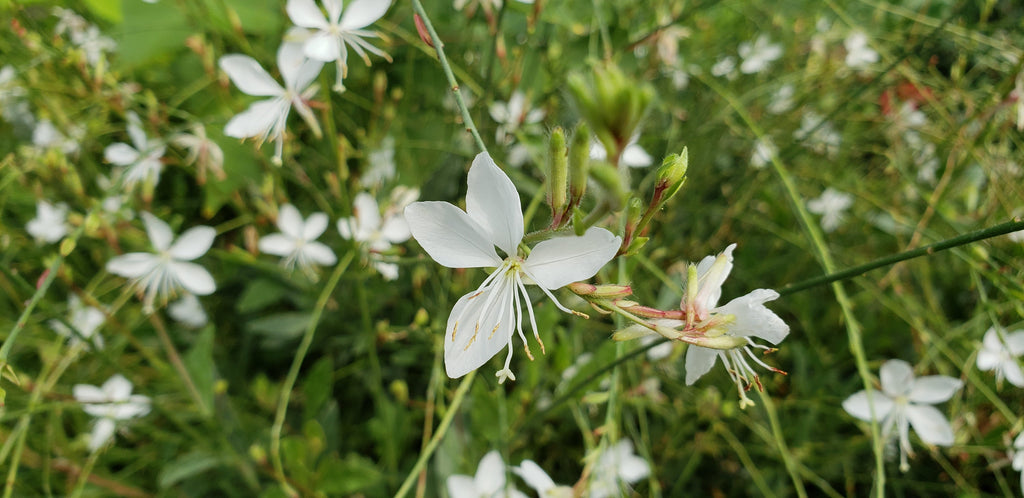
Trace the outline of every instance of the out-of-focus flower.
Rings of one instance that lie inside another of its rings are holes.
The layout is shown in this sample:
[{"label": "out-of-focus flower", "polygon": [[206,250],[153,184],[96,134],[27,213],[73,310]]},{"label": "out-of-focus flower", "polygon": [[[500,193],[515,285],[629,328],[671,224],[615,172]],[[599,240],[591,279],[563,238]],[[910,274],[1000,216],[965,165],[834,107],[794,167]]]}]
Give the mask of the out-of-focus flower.
[{"label": "out-of-focus flower", "polygon": [[1001,383],[1004,378],[1017,387],[1024,387],[1024,375],[1018,363],[1018,359],[1024,352],[1024,330],[1009,332],[1002,334],[993,326],[984,334],[982,346],[978,353],[977,360],[977,367],[983,371],[995,371],[997,383]]},{"label": "out-of-focus flower", "polygon": [[760,35],[753,43],[747,42],[741,43],[738,48],[738,54],[743,60],[740,66],[740,71],[745,74],[753,74],[758,73],[766,69],[770,63],[780,58],[783,52],[780,44],[772,44],[766,35]]},{"label": "out-of-focus flower", "polygon": [[59,19],[54,31],[58,35],[67,35],[71,42],[82,50],[88,63],[94,67],[98,64],[106,52],[112,51],[117,48],[116,43],[110,38],[102,34],[98,27],[90,23],[73,11],[57,7],[53,12]]},{"label": "out-of-focus flower", "polygon": [[151,409],[151,400],[145,395],[131,395],[133,384],[120,374],[115,374],[100,387],[83,384],[78,384],[73,387],[73,394],[76,401],[83,404],[83,410],[97,419],[94,424],[88,445],[91,452],[95,451],[104,445],[113,436],[116,426],[116,422],[146,415]]},{"label": "out-of-focus flower", "polygon": [[512,467],[512,471],[523,479],[529,486],[535,490],[540,498],[572,498],[574,495],[572,486],[556,485],[552,478],[538,465],[533,460],[525,460],[517,467]]},{"label": "out-of-focus flower", "polygon": [[395,155],[395,141],[393,137],[389,135],[382,140],[377,149],[370,152],[367,159],[368,167],[360,176],[360,184],[367,188],[380,185],[394,177],[396,172]]},{"label": "out-of-focus flower", "polygon": [[878,62],[879,56],[877,52],[870,48],[867,35],[860,31],[855,31],[848,35],[844,42],[847,53],[845,60],[846,65],[852,69],[858,70],[866,68],[872,64]]},{"label": "out-of-focus flower", "polygon": [[67,323],[54,319],[47,322],[50,328],[63,337],[68,338],[69,345],[74,347],[83,342],[88,343],[98,349],[102,349],[104,345],[103,337],[95,333],[105,321],[106,317],[102,310],[89,306],[84,306],[80,298],[73,294],[69,298]]},{"label": "out-of-focus flower", "polygon": [[166,150],[165,144],[157,140],[150,140],[142,128],[141,121],[137,114],[130,111],[127,116],[127,130],[132,144],[116,143],[109,145],[104,151],[104,157],[107,162],[123,167],[124,183],[125,188],[130,188],[138,182],[145,182],[154,185],[158,184],[163,165],[162,158]]},{"label": "out-of-focus flower", "polygon": [[623,487],[636,483],[650,474],[650,466],[646,460],[636,455],[631,441],[623,439],[611,447],[606,449],[599,455],[596,463],[590,473],[591,478],[587,490],[587,496],[593,498],[607,498],[623,496]]},{"label": "out-of-focus flower", "polygon": [[168,306],[168,314],[176,321],[192,329],[198,329],[204,327],[208,322],[208,317],[196,295],[186,293],[178,300]]},{"label": "out-of-focus flower", "polygon": [[772,159],[778,154],[778,150],[771,138],[768,136],[762,136],[755,144],[751,157],[751,166],[757,169],[761,169],[772,162]]},{"label": "out-of-focus flower", "polygon": [[389,250],[393,244],[399,244],[409,239],[411,235],[410,229],[403,212],[405,207],[418,197],[418,190],[411,189],[410,196],[404,200],[398,200],[405,203],[399,208],[392,209],[382,217],[379,206],[373,196],[364,192],[357,194],[354,200],[353,217],[339,220],[337,224],[338,231],[343,238],[362,243],[370,252],[370,260],[375,269],[388,280],[395,280],[398,276],[398,266],[381,259],[380,253]]},{"label": "out-of-focus flower", "polygon": [[26,231],[35,238],[37,242],[51,243],[60,241],[70,231],[66,221],[68,208],[66,204],[60,203],[54,205],[40,199],[37,203],[37,210],[36,217],[30,220],[26,225]]},{"label": "out-of-focus flower", "polygon": [[390,62],[390,58],[386,53],[369,43],[366,39],[379,36],[374,32],[364,29],[384,15],[390,6],[392,0],[352,0],[346,9],[341,0],[320,0],[327,12],[326,17],[321,11],[314,0],[289,0],[285,8],[290,18],[297,26],[315,31],[302,36],[303,53],[308,58],[325,63],[335,61],[337,66],[337,76],[334,90],[340,92],[344,90],[343,78],[347,76],[347,45],[351,47],[364,61],[369,67],[370,61],[367,52],[383,57]]},{"label": "out-of-focus flower", "polygon": [[924,443],[950,447],[954,441],[954,432],[946,417],[931,405],[949,400],[962,386],[961,380],[946,376],[927,376],[916,380],[911,366],[905,361],[893,359],[885,362],[880,369],[881,391],[872,391],[871,397],[864,389],[847,398],[842,404],[845,411],[854,417],[864,421],[876,420],[881,423],[882,437],[887,439],[898,435],[898,442],[901,460],[900,471],[910,470],[906,457],[914,455],[909,439],[909,428],[912,427]]},{"label": "out-of-focus flower", "polygon": [[0,68],[0,115],[8,122],[25,129],[30,129],[34,126],[35,118],[26,99],[26,90],[19,82],[17,78],[17,72],[10,64]]},{"label": "out-of-focus flower", "polygon": [[316,136],[321,136],[320,127],[311,109],[306,102],[318,90],[313,82],[322,69],[323,62],[305,59],[302,44],[285,42],[281,45],[277,54],[278,67],[285,84],[281,86],[251,57],[238,54],[229,54],[220,58],[219,66],[239,89],[248,95],[270,97],[252,104],[244,111],[233,117],[225,126],[224,133],[228,136],[244,139],[254,137],[259,147],[268,139],[276,140],[274,163],[280,164],[283,151],[283,142],[287,119],[292,106],[310,127]]},{"label": "out-of-focus flower", "polygon": [[164,303],[181,289],[197,295],[210,295],[216,290],[216,285],[210,273],[200,265],[189,262],[200,257],[208,251],[212,244],[216,234],[214,228],[203,226],[194,227],[186,231],[175,241],[173,232],[166,223],[146,211],[141,214],[148,235],[155,252],[151,253],[134,252],[114,257],[107,263],[106,268],[108,272],[132,279],[132,284],[141,292],[145,292],[144,310],[151,314],[156,297],[160,297]]},{"label": "out-of-focus flower", "polygon": [[525,494],[515,489],[513,485],[506,480],[506,467],[500,455],[497,451],[492,450],[483,457],[478,466],[476,474],[472,477],[465,475],[451,475],[445,481],[450,498],[527,498]]},{"label": "out-of-focus flower", "polygon": [[65,154],[73,154],[78,152],[79,148],[79,140],[82,134],[82,129],[72,130],[72,136],[77,136],[77,138],[67,137],[57,129],[50,120],[44,119],[37,122],[33,131],[32,138],[33,145],[39,150],[44,152],[49,149],[53,148],[61,150]]},{"label": "out-of-focus flower", "polygon": [[842,137],[836,130],[832,123],[825,121],[823,117],[812,111],[807,111],[803,116],[801,122],[801,127],[794,132],[794,138],[805,143],[803,144],[818,152],[831,157],[837,154],[842,141]]},{"label": "out-of-focus flower", "polygon": [[223,169],[224,157],[223,151],[216,142],[207,137],[204,125],[196,124],[192,127],[192,133],[180,133],[171,138],[172,143],[187,150],[186,163],[194,163],[197,167],[197,180],[200,184],[204,184],[206,180],[206,170],[211,169],[219,180],[224,180],[226,175]]},{"label": "out-of-focus flower", "polygon": [[822,227],[825,232],[831,232],[838,228],[845,216],[845,211],[849,209],[853,203],[852,195],[836,190],[831,187],[827,187],[819,197],[808,201],[807,206],[808,211],[822,216],[821,223]]},{"label": "out-of-focus flower", "polygon": [[1011,450],[1012,468],[1017,471],[1021,472],[1020,483],[1022,491],[1024,491],[1024,432],[1022,432],[1013,440],[1013,446]]},{"label": "out-of-focus flower", "polygon": [[711,68],[710,72],[713,76],[720,77],[726,77],[729,79],[735,78],[736,61],[734,57],[730,56],[721,56]]},{"label": "out-of-focus flower", "polygon": [[772,96],[771,100],[766,109],[773,114],[782,114],[792,109],[794,104],[793,99],[795,92],[795,87],[791,84],[785,84],[777,89]]},{"label": "out-of-focus flower", "polygon": [[[630,168],[645,167],[650,166],[653,162],[653,158],[637,143],[638,137],[634,137],[625,147],[620,158],[620,164]],[[607,160],[607,152],[602,144],[597,140],[592,140],[590,147],[590,158],[596,160],[602,161]]]},{"label": "out-of-focus flower", "polygon": [[496,101],[490,106],[489,111],[492,118],[499,125],[496,132],[496,141],[501,144],[505,144],[508,137],[513,134],[522,127],[536,124],[543,120],[546,112],[542,109],[529,109],[525,95],[519,91],[514,91],[508,102]]},{"label": "out-of-focus flower", "polygon": [[283,257],[282,264],[289,269],[296,267],[310,275],[314,265],[325,266],[335,265],[337,259],[333,251],[324,244],[316,241],[327,228],[329,219],[325,213],[317,212],[304,219],[298,210],[292,204],[285,204],[280,207],[276,224],[281,232],[260,237],[258,248],[262,252]]}]

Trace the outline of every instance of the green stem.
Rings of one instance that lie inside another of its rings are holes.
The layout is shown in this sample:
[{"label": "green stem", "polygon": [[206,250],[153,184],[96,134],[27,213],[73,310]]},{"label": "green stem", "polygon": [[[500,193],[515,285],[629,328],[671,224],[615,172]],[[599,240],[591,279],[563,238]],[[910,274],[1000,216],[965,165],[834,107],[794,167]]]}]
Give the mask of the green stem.
[{"label": "green stem", "polygon": [[395,498],[403,498],[408,492],[415,482],[431,456],[444,437],[471,386],[476,374],[475,370],[467,374],[457,389],[454,397],[431,440],[421,453],[413,468],[407,476],[399,490],[395,495]]},{"label": "green stem", "polygon": [[451,89],[455,97],[456,102],[461,112],[464,124],[473,137],[479,149],[483,152],[488,152],[487,148],[482,139],[470,115],[468,107],[465,103],[458,85],[451,68],[443,51],[443,43],[437,34],[427,14],[419,0],[412,0],[414,11],[419,15],[431,38],[431,42],[436,52],[440,64],[447,79]]},{"label": "green stem", "polygon": [[799,498],[806,498],[807,494],[802,480],[799,475],[797,470],[797,466],[787,445],[778,418],[772,398],[760,389],[758,389],[758,393],[765,411],[768,416],[774,441],[777,446],[787,471],[789,474]]},{"label": "green stem", "polygon": [[166,331],[163,321],[158,318],[155,314],[151,314],[149,318],[157,333],[158,338],[163,346],[170,361],[185,385],[189,393],[200,410],[201,415],[205,418],[210,416],[210,407],[207,406],[197,388],[192,378],[184,364],[177,350]]},{"label": "green stem", "polygon": [[355,251],[350,251],[339,262],[316,302],[314,310],[295,355],[281,392],[276,411],[274,423],[271,430],[271,457],[276,477],[286,492],[291,496],[298,496],[285,477],[280,451],[280,440],[291,392],[294,386],[304,358],[310,347],[319,321],[329,299],[343,274],[354,257]]}]

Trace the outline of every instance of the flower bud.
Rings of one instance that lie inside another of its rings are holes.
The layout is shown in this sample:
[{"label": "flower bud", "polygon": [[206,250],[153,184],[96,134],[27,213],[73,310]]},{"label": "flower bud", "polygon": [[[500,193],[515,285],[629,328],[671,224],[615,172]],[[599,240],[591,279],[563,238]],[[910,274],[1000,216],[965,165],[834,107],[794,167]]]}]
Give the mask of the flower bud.
[{"label": "flower bud", "polygon": [[567,85],[581,112],[592,128],[593,132],[605,147],[612,162],[616,164],[622,152],[633,136],[654,97],[654,91],[651,86],[630,79],[615,65],[603,63],[593,67],[590,79],[579,73],[571,74],[567,80]]},{"label": "flower bud", "polygon": [[570,206],[578,207],[585,193],[589,174],[589,151],[590,131],[586,124],[580,122],[575,129],[569,154],[569,174]]},{"label": "flower bud", "polygon": [[549,145],[549,160],[547,201],[551,208],[553,218],[556,224],[560,222],[567,203],[566,195],[568,179],[568,151],[564,129],[556,126],[551,135]]},{"label": "flower bud", "polygon": [[568,285],[569,290],[578,295],[583,296],[591,296],[601,298],[612,298],[623,297],[631,295],[632,291],[629,285],[610,284],[596,285],[583,282],[575,282]]},{"label": "flower bud", "polygon": [[669,200],[682,186],[685,182],[688,168],[688,150],[685,146],[679,155],[673,154],[666,157],[663,162],[657,173],[658,181],[656,185],[656,190],[663,191],[662,198],[658,200],[663,203]]}]

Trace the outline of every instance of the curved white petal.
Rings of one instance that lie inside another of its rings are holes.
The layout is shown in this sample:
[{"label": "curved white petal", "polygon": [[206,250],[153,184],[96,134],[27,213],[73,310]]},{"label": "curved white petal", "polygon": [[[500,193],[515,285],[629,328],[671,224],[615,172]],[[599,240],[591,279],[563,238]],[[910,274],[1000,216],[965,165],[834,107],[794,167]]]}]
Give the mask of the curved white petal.
[{"label": "curved white petal", "polygon": [[481,494],[477,492],[473,478],[465,475],[451,475],[446,480],[446,485],[450,498],[479,498]]},{"label": "curved white petal", "polygon": [[132,142],[136,149],[141,152],[148,148],[148,139],[142,127],[141,121],[137,114],[133,112],[129,112],[127,115],[127,131]]},{"label": "curved white petal", "polygon": [[515,290],[511,282],[507,281],[501,276],[498,281],[483,292],[472,292],[459,299],[448,318],[444,340],[446,374],[451,378],[458,378],[480,367],[508,345],[515,328],[515,319],[512,308]]},{"label": "curved white petal", "polygon": [[634,143],[627,146],[624,150],[621,159],[622,164],[628,167],[645,167],[650,166],[653,162],[653,158],[641,147],[637,144]]},{"label": "curved white petal", "polygon": [[[852,416],[861,420],[870,422],[872,420],[871,409],[867,392],[862,390],[852,395],[842,402],[842,406],[844,410]],[[879,421],[883,420],[894,407],[894,402],[884,394],[880,394],[875,390],[871,400],[874,406],[875,419]]]},{"label": "curved white petal", "polygon": [[353,0],[346,8],[339,24],[343,30],[361,29],[378,20],[384,15],[390,6],[392,0]]},{"label": "curved white petal", "polygon": [[95,451],[101,447],[112,438],[115,430],[115,422],[108,418],[99,418],[95,423],[91,432],[88,446],[91,451]]},{"label": "curved white petal", "polygon": [[[695,301],[697,312],[702,315],[715,307],[721,296],[721,287],[733,268],[733,258],[732,253],[736,246],[733,242],[721,253],[713,258],[709,256],[704,258],[698,266],[699,289]],[[701,315],[701,319],[706,318]]]},{"label": "curved white petal", "polygon": [[907,397],[909,401],[917,403],[924,403],[933,404],[949,400],[962,386],[962,382],[958,379],[952,377],[936,375],[921,377],[915,381]]},{"label": "curved white petal", "polygon": [[504,488],[506,479],[504,463],[500,455],[496,450],[492,450],[485,455],[481,460],[474,478],[474,482],[477,492],[484,496],[491,496]]},{"label": "curved white petal", "polygon": [[686,385],[692,385],[702,376],[712,369],[717,361],[718,355],[718,350],[691,345],[687,349],[685,362],[686,376]]},{"label": "curved white petal", "polygon": [[132,383],[121,374],[115,374],[104,383],[101,388],[106,396],[108,401],[117,402],[125,401],[130,397],[132,390]]},{"label": "curved white petal", "polygon": [[212,294],[216,289],[216,285],[211,274],[200,265],[186,262],[172,262],[170,267],[172,272],[176,277],[183,288],[193,294],[201,296]]},{"label": "curved white petal", "polygon": [[987,349],[983,349],[978,352],[976,363],[979,370],[988,371],[995,369],[999,365],[1000,361],[998,353]]},{"label": "curved white petal", "polygon": [[1024,354],[1024,331],[1014,331],[1006,334],[1006,345],[1012,355],[1016,357]]},{"label": "curved white petal", "polygon": [[500,169],[486,152],[482,152],[475,157],[468,174],[468,185],[466,197],[466,213],[482,227],[494,245],[505,251],[506,255],[515,255],[519,244],[524,234],[524,224],[519,195],[513,183],[504,172]]},{"label": "curved white petal", "polygon": [[321,266],[331,266],[335,264],[337,260],[336,256],[330,248],[319,242],[307,242],[304,246],[302,250],[307,259]]},{"label": "curved white petal", "polygon": [[128,278],[136,278],[144,275],[150,272],[155,266],[159,264],[159,258],[153,254],[147,253],[129,253],[112,258],[106,265],[106,270],[113,274]]},{"label": "curved white petal", "polygon": [[149,239],[153,247],[159,251],[163,251],[169,248],[174,237],[170,227],[164,222],[150,213],[143,211],[140,215],[142,219]]},{"label": "curved white petal", "polygon": [[593,276],[614,257],[620,247],[621,239],[603,228],[590,227],[583,236],[558,237],[544,241],[536,245],[524,263],[524,269],[537,284],[549,289],[557,289],[574,282],[587,279]]},{"label": "curved white petal", "polygon": [[385,219],[380,230],[382,237],[389,242],[396,244],[404,242],[410,238],[411,232],[408,224],[401,213]]},{"label": "curved white petal", "polygon": [[292,254],[297,248],[295,239],[284,234],[276,233],[264,236],[259,239],[258,246],[259,251],[263,253],[279,256],[287,256]]},{"label": "curved white petal", "polygon": [[937,409],[928,405],[915,405],[911,404],[906,407],[906,415],[911,425],[922,441],[932,445],[949,446],[954,443],[954,432],[946,417]]},{"label": "curved white petal", "polygon": [[477,223],[464,212],[455,206],[445,202],[429,201],[410,204],[405,210],[405,215],[414,238],[437,263],[452,268],[493,267],[499,266],[501,261],[486,233]]},{"label": "curved white petal", "polygon": [[628,483],[634,483],[646,477],[650,474],[650,467],[646,460],[634,454],[634,450],[632,442],[626,439],[622,439],[613,447],[609,453],[613,458],[612,462],[616,473],[620,479]]},{"label": "curved white petal", "polygon": [[243,92],[249,95],[260,96],[278,96],[282,94],[284,89],[264,70],[256,60],[249,56],[238,54],[228,54],[219,59],[218,65],[229,77],[234,84]]},{"label": "curved white petal", "polygon": [[277,122],[287,115],[290,110],[290,102],[277,98],[253,102],[246,110],[236,115],[225,125],[224,134],[234,138],[261,137],[271,132]]},{"label": "curved white petal", "polygon": [[343,9],[343,4],[342,0],[321,0],[327,12],[327,18],[330,23],[337,24],[341,17]]},{"label": "curved white petal", "polygon": [[125,166],[133,164],[139,159],[140,155],[138,151],[133,147],[127,144],[118,142],[107,146],[104,151],[104,160],[110,163],[121,166]]},{"label": "curved white petal", "polygon": [[729,334],[738,337],[760,337],[774,344],[781,342],[789,333],[789,326],[772,311],[764,306],[765,302],[778,298],[779,294],[773,290],[765,289],[757,289],[744,296],[734,299],[725,305],[716,309],[718,314],[732,314],[736,320],[729,325]]},{"label": "curved white petal", "polygon": [[174,259],[185,261],[190,261],[204,255],[211,247],[216,235],[216,230],[211,227],[205,226],[196,226],[184,232],[169,249],[169,253]]},{"label": "curved white petal", "polygon": [[302,239],[304,230],[304,220],[297,208],[296,209],[291,203],[280,206],[278,213],[276,224],[282,233],[294,239]]},{"label": "curved white petal", "polygon": [[909,393],[913,386],[915,379],[911,365],[903,360],[893,359],[889,359],[880,367],[880,379],[882,390],[888,395],[893,398],[905,395]]},{"label": "curved white petal", "polygon": [[72,394],[77,402],[84,403],[101,403],[107,401],[106,395],[99,387],[85,384],[78,384],[73,386]]},{"label": "curved white petal", "polygon": [[386,280],[392,281],[397,279],[399,274],[398,265],[391,263],[387,263],[380,261],[373,261],[372,265],[377,271]]},{"label": "curved white petal", "polygon": [[372,195],[365,192],[361,192],[354,198],[354,214],[357,219],[359,231],[373,232],[378,230],[381,226],[381,219],[378,204]]},{"label": "curved white petal", "polygon": [[302,238],[307,241],[313,241],[323,234],[327,227],[329,220],[326,214],[322,212],[317,212],[312,214],[306,219],[302,234]]},{"label": "curved white petal", "polygon": [[1002,371],[1006,379],[1015,386],[1020,387],[1024,387],[1024,373],[1016,361],[1012,361],[1005,364]]},{"label": "curved white petal", "polygon": [[321,32],[313,35],[307,40],[303,46],[305,56],[316,61],[327,62],[334,61],[340,58],[343,49],[340,39],[325,32]]},{"label": "curved white petal", "polygon": [[525,460],[517,467],[513,467],[512,471],[526,482],[527,485],[536,490],[539,496],[545,496],[545,492],[556,487],[556,485],[553,480],[541,467],[531,460]]},{"label": "curved white petal", "polygon": [[323,66],[323,62],[309,59],[304,54],[305,43],[297,43],[285,42],[280,46],[277,56],[278,66],[286,87],[296,94],[302,93],[305,89],[320,72]]},{"label": "curved white petal", "polygon": [[337,229],[339,233],[344,239],[349,240],[353,238],[353,228],[357,222],[355,217],[349,217],[349,218],[339,219],[337,223]]},{"label": "curved white petal", "polygon": [[122,420],[142,416],[148,414],[150,410],[150,399],[142,395],[134,395],[123,400],[124,402],[113,405],[111,410],[109,416],[117,420]]},{"label": "curved white petal", "polygon": [[291,20],[295,25],[307,28],[324,29],[328,29],[329,26],[326,19],[314,0],[288,0],[286,7],[287,14]]}]

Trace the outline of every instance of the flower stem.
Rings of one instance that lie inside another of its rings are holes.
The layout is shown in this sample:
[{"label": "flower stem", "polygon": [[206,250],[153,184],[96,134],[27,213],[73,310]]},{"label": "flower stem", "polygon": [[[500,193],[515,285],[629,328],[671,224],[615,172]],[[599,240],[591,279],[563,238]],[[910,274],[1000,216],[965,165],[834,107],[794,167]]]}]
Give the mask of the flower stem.
[{"label": "flower stem", "polygon": [[469,110],[462,96],[460,89],[445,55],[443,48],[443,43],[437,34],[433,26],[420,1],[421,0],[412,0],[413,9],[420,17],[429,34],[440,64],[447,79],[461,113],[467,131],[471,133],[479,149],[483,152],[488,152],[487,148],[482,139],[470,115]]},{"label": "flower stem", "polygon": [[202,396],[199,392],[192,378],[181,359],[180,355],[167,333],[164,323],[154,314],[150,314],[149,317],[150,322],[157,331],[157,335],[171,363],[181,378],[190,394],[199,408],[201,415],[205,418],[210,415],[210,407],[206,406]]}]

